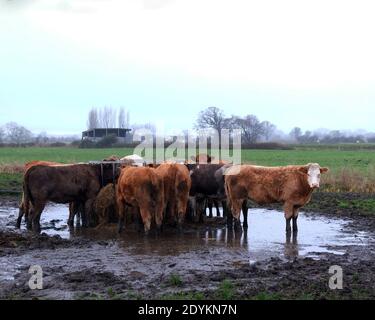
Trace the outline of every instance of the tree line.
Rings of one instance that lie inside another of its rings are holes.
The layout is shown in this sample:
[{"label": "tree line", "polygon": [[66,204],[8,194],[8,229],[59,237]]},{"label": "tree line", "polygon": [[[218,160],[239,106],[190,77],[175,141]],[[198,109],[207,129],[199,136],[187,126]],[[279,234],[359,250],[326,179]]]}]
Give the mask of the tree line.
[{"label": "tree line", "polygon": [[[299,127],[293,128],[289,133],[285,133],[278,129],[276,125],[268,121],[260,121],[256,115],[250,114],[244,116],[232,115],[227,117],[222,109],[215,107],[209,107],[199,112],[194,126],[195,130],[211,128],[217,130],[220,135],[223,129],[236,129],[240,130],[242,138],[242,143],[246,146],[261,142],[295,143],[300,144],[326,144],[349,143],[375,143],[375,133],[368,133],[364,132],[350,133],[337,130],[328,130],[304,131]],[[44,132],[35,135],[30,130],[23,126],[14,122],[10,122],[0,127],[0,145],[13,145],[18,146],[28,144],[35,145],[64,144],[73,142],[78,145],[80,141],[80,136],[52,136]],[[132,129],[147,128],[156,134],[156,128],[152,123],[140,124],[130,124],[130,120],[129,111],[122,107],[118,109],[108,106],[100,108],[93,107],[88,113],[87,120],[87,129],[102,128],[128,128]]]},{"label": "tree line", "polygon": [[295,127],[287,134],[277,129],[276,125],[268,121],[260,121],[257,116],[250,114],[243,116],[232,115],[228,118],[222,109],[215,107],[208,107],[200,112],[194,127],[197,129],[211,128],[216,130],[220,134],[223,129],[239,129],[241,132],[242,143],[247,144],[254,144],[260,142],[284,142],[289,143],[312,144],[320,143],[323,144],[348,143],[375,143],[375,133],[347,133],[336,130],[318,130],[314,132],[308,130],[304,132],[300,127]]},{"label": "tree line", "polygon": [[48,145],[57,146],[64,145],[67,143],[71,143],[79,138],[76,136],[54,136],[48,135],[45,131],[38,134],[35,134],[25,127],[15,122],[10,122],[0,127],[0,145],[20,146],[27,145]]},{"label": "tree line", "polygon": [[268,121],[261,121],[254,115],[250,114],[243,117],[233,115],[229,117],[225,117],[224,111],[216,107],[209,107],[199,113],[197,121],[194,127],[198,130],[200,129],[211,128],[216,130],[221,135],[223,129],[237,129],[241,130],[242,136],[242,142],[246,144],[253,144],[259,141],[263,137],[265,141],[269,142],[272,135],[276,129],[275,125]]}]

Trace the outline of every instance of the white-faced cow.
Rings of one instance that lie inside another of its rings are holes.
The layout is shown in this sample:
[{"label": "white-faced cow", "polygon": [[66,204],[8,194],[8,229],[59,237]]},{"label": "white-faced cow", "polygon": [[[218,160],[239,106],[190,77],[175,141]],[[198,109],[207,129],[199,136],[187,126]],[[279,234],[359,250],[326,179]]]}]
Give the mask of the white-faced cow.
[{"label": "white-faced cow", "polygon": [[284,209],[286,223],[286,231],[291,232],[290,220],[293,219],[293,231],[297,232],[297,221],[299,209],[310,201],[314,189],[320,188],[320,180],[321,174],[327,172],[329,168],[322,168],[318,163],[311,163],[303,166],[265,167],[249,165],[234,166],[228,169],[225,174],[225,188],[232,211],[233,216],[238,222],[240,217],[241,208],[244,207],[244,219],[247,225],[247,212],[246,203],[248,199],[252,200],[259,204],[283,203]]}]

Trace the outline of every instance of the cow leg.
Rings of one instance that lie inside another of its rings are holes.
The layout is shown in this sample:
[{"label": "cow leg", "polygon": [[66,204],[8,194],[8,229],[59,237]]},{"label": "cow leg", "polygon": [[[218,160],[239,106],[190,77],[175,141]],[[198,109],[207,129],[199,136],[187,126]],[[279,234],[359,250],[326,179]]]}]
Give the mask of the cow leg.
[{"label": "cow leg", "polygon": [[81,225],[81,220],[83,215],[82,210],[83,212],[83,208],[82,204],[80,204],[77,212],[76,213],[76,227],[80,227]]},{"label": "cow leg", "polygon": [[84,211],[85,221],[85,226],[83,222],[82,221],[82,226],[85,227],[90,227],[94,226],[95,219],[94,218],[94,212],[93,208],[94,200],[96,199],[90,199],[85,202],[83,213]]},{"label": "cow leg", "polygon": [[144,208],[140,208],[140,212],[144,226],[145,235],[148,235],[149,231],[151,227],[151,223],[152,217],[149,210],[148,210]]},{"label": "cow leg", "polygon": [[40,220],[41,214],[44,209],[45,205],[45,203],[37,203],[33,206],[32,215],[32,228],[33,232],[38,233],[40,233],[41,229],[40,224]]},{"label": "cow leg", "polygon": [[182,232],[182,227],[184,220],[185,213],[183,212],[178,212],[177,225],[178,231],[181,232]]},{"label": "cow leg", "polygon": [[120,200],[117,201],[118,217],[119,215],[118,224],[118,233],[120,234],[122,231],[124,227],[124,223],[126,212],[125,214],[124,206],[123,202]]},{"label": "cow leg", "polygon": [[211,199],[207,199],[207,206],[209,210],[209,218],[212,218],[213,216],[213,211],[212,213],[213,209],[213,204]]},{"label": "cow leg", "polygon": [[293,233],[297,233],[298,231],[297,221],[298,217],[299,209],[295,207],[294,209],[292,221],[293,225]]},{"label": "cow leg", "polygon": [[[19,212],[18,217],[16,223],[16,228],[18,228],[19,229],[21,225],[22,218],[24,214],[24,210],[23,205],[22,203],[19,208]],[[25,217],[26,219],[26,214]]]},{"label": "cow leg", "polygon": [[[157,233],[160,233],[162,231],[163,213],[163,206],[156,208],[155,213],[155,221],[157,229]],[[172,211],[174,211],[173,209],[172,207]]]},{"label": "cow leg", "polygon": [[294,206],[292,204],[286,203],[284,205],[284,214],[286,221],[286,232],[289,233],[291,232],[291,223],[290,223],[294,213]]},{"label": "cow leg", "polygon": [[203,223],[205,222],[206,214],[206,201],[208,200],[204,199],[202,200],[201,201],[201,205],[199,207],[199,217],[198,221],[199,223]]},{"label": "cow leg", "polygon": [[228,208],[227,207],[227,202],[224,200],[221,202],[223,211],[223,216],[224,218],[227,217]]},{"label": "cow leg", "polygon": [[82,219],[82,227],[86,228],[87,226],[88,228],[88,216],[86,208],[82,211],[81,221]]},{"label": "cow leg", "polygon": [[241,209],[244,199],[235,199],[237,200],[232,200],[231,207],[231,216],[232,214],[234,221],[235,219],[235,226],[238,225],[240,218]]},{"label": "cow leg", "polygon": [[28,217],[26,223],[27,229],[30,230],[32,229],[32,224],[33,210],[31,207],[30,210],[28,214]]},{"label": "cow leg", "polygon": [[138,233],[141,233],[144,228],[144,227],[141,216],[139,210],[138,210],[136,215],[135,218],[136,228]]},{"label": "cow leg", "polygon": [[176,223],[176,212],[175,210],[176,206],[175,201],[174,199],[170,199],[168,202],[167,206],[166,204],[166,209],[165,222],[168,223],[172,224]]},{"label": "cow leg", "polygon": [[227,225],[228,227],[232,227],[233,225],[233,217],[231,209],[228,205],[224,206],[226,207],[226,217]]},{"label": "cow leg", "polygon": [[69,217],[67,223],[69,227],[73,227],[74,225],[74,219],[76,211],[75,204],[73,203],[69,203]]},{"label": "cow leg", "polygon": [[216,215],[217,217],[221,217],[219,205],[219,202],[216,200],[214,200],[214,203],[216,211]]},{"label": "cow leg", "polygon": [[248,211],[247,200],[245,200],[242,205],[242,210],[244,219],[243,224],[243,228],[246,229],[248,228]]},{"label": "cow leg", "polygon": [[187,205],[186,216],[186,220],[192,222],[193,220],[195,208],[195,198],[191,197],[189,197]]},{"label": "cow leg", "polygon": [[180,233],[181,231],[182,233],[182,225],[184,222],[185,217],[187,210],[188,203],[188,199],[186,198],[184,199],[179,199],[177,202],[176,210],[177,218],[177,227]]},{"label": "cow leg", "polygon": [[25,207],[24,208],[24,220],[26,225],[28,224],[30,216],[30,212],[31,208],[29,207],[30,205],[29,203],[29,206]]}]

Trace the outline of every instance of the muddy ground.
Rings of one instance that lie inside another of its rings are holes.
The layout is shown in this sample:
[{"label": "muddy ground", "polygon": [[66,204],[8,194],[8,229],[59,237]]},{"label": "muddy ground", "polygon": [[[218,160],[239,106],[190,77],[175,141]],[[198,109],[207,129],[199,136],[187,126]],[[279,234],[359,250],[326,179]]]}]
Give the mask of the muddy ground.
[{"label": "muddy ground", "polygon": [[[301,218],[300,232],[295,239],[285,237],[281,213],[251,213],[249,232],[227,230],[223,219],[217,218],[209,219],[206,225],[186,225],[182,234],[169,227],[159,236],[152,234],[146,238],[131,228],[123,235],[117,236],[114,225],[100,232],[77,229],[69,231],[66,226],[57,219],[46,222],[41,235],[35,235],[24,230],[18,231],[13,228],[14,217],[4,218],[0,226],[0,298],[5,299],[375,299],[375,213],[341,204],[348,201],[371,201],[374,197],[366,195],[317,193]],[[30,265],[40,265],[43,270],[43,290],[31,290],[28,285],[30,276],[28,272]],[[329,268],[335,264],[343,268],[343,290],[333,290],[329,288]],[[18,199],[14,197],[0,196],[0,208],[12,208],[14,214]]]}]

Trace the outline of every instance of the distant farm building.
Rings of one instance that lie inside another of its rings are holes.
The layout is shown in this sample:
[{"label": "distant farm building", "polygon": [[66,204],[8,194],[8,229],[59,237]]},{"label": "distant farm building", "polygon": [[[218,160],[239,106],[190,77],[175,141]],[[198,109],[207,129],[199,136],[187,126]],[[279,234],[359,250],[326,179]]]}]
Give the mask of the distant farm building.
[{"label": "distant farm building", "polygon": [[129,138],[131,129],[119,128],[96,128],[88,130],[82,132],[82,140],[88,140],[95,141],[99,140],[104,137],[109,136],[111,135],[116,137],[120,140],[127,141]]}]

